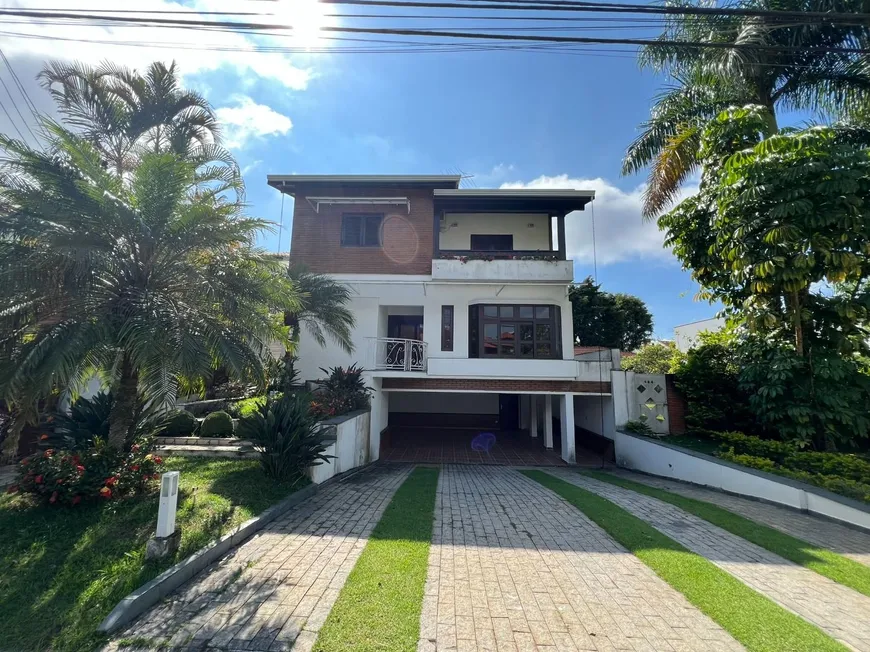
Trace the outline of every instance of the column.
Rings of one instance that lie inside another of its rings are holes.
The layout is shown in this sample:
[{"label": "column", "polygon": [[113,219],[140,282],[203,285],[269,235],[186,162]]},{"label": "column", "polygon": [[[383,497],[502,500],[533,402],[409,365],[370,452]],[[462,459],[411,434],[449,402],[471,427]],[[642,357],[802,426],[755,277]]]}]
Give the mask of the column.
[{"label": "column", "polygon": [[531,438],[536,439],[538,438],[538,399],[537,395],[529,395],[530,407],[529,414],[530,418],[529,429]]},{"label": "column", "polygon": [[543,398],[544,398],[544,440],[545,448],[549,449],[553,449],[553,415],[551,395],[546,393]]},{"label": "column", "polygon": [[381,432],[387,427],[389,414],[389,393],[384,391],[380,388],[382,381],[379,379],[371,379],[371,386],[375,390],[371,398],[370,426],[369,443],[370,441],[369,457],[369,461],[375,461],[379,459],[381,443]]},{"label": "column", "polygon": [[570,464],[576,462],[575,439],[575,431],[574,408],[573,395],[569,394],[564,394],[559,397],[561,432],[561,458]]},{"label": "column", "polygon": [[529,397],[526,395],[519,395],[519,425],[521,430],[529,429]]}]

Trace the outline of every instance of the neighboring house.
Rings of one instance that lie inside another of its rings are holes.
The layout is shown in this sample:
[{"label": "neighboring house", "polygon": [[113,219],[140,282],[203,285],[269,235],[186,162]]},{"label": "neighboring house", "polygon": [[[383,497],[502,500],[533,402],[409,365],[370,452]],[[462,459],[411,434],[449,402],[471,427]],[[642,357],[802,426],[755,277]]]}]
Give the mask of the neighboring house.
[{"label": "neighboring house", "polygon": [[711,318],[676,326],[674,329],[674,340],[676,348],[680,351],[685,352],[691,348],[697,343],[699,334],[706,331],[713,332],[721,330],[725,325],[725,320],[721,318]]},{"label": "neighboring house", "polygon": [[[573,262],[566,259],[565,219],[585,219],[581,212],[594,197],[593,190],[501,190],[459,189],[460,176],[387,176],[269,175],[269,185],[295,198],[290,259],[348,284],[355,295],[350,306],[356,317],[353,355],[333,345],[321,349],[303,330],[299,345],[299,370],[304,381],[323,377],[322,368],[359,364],[367,370],[367,383],[373,388],[370,451],[374,460],[380,455],[381,435],[390,427],[450,426],[538,433],[568,461],[575,460],[574,426],[576,405],[578,424],[601,421],[585,409],[600,415],[603,397],[609,402],[611,361],[575,360],[569,285],[573,280]],[[562,431],[552,436],[554,415]]]}]

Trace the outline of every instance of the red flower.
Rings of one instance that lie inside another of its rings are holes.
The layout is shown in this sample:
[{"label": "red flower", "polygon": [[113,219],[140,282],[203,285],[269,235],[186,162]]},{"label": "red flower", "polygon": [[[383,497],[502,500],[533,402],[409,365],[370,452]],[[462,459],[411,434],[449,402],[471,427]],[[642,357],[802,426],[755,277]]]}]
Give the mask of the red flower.
[{"label": "red flower", "polygon": [[78,496],[73,497],[72,501],[72,505],[76,505],[80,503],[81,499],[81,496],[77,495]]},{"label": "red flower", "polygon": [[47,434],[43,434],[40,436],[40,440],[43,441],[47,440],[49,437],[49,435]]},{"label": "red flower", "polygon": [[131,471],[135,472],[139,470],[139,465],[134,465],[130,467],[131,469]]},{"label": "red flower", "polygon": [[10,485],[7,489],[7,494],[10,494],[17,493],[19,488],[18,485]]},{"label": "red flower", "polygon": [[27,466],[29,463],[29,459],[25,459],[20,462],[21,466]]},{"label": "red flower", "polygon": [[62,478],[58,478],[56,482],[56,484],[60,485],[61,484],[63,483],[63,479]]},{"label": "red flower", "polygon": [[54,503],[57,501],[58,493],[57,491],[56,491],[52,493],[52,494],[49,501],[50,503]]},{"label": "red flower", "polygon": [[80,464],[77,464],[76,469],[76,471],[80,474],[84,473],[85,469],[85,467]]},{"label": "red flower", "polygon": [[105,486],[110,487],[116,484],[118,479],[117,476],[112,476],[105,481]]},{"label": "red flower", "polygon": [[101,488],[99,493],[105,498],[110,498],[111,496],[111,490],[109,487],[105,486]]},{"label": "red flower", "polygon": [[44,457],[47,458],[51,458],[53,454],[54,451],[51,449],[47,449],[44,454]]},{"label": "red flower", "polygon": [[44,476],[42,475],[38,475],[35,479],[36,484],[42,484],[43,482]]},{"label": "red flower", "polygon": [[158,465],[162,464],[163,462],[162,458],[158,456],[155,456],[153,459],[154,463]]},{"label": "red flower", "polygon": [[139,452],[140,448],[140,445],[136,444],[134,444],[131,449],[132,452]]}]

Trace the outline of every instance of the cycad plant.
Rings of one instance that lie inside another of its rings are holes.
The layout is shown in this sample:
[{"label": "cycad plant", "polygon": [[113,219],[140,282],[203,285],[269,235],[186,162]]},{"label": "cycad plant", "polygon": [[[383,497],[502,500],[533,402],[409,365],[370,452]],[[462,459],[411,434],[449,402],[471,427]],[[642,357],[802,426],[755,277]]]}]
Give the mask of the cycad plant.
[{"label": "cycad plant", "polygon": [[287,313],[288,322],[292,329],[293,342],[298,342],[300,329],[304,328],[321,347],[326,346],[328,338],[348,353],[353,353],[352,330],[355,324],[353,312],[347,307],[351,294],[349,287],[327,275],[312,272],[303,266],[296,264],[289,267],[289,276],[299,292],[299,309]]},{"label": "cycad plant", "polygon": [[[680,187],[699,165],[699,148],[704,125],[730,105],[759,104],[768,110],[771,131],[775,131],[777,110],[797,110],[847,119],[864,113],[870,93],[866,55],[859,53],[870,45],[870,23],[858,16],[852,21],[842,14],[866,14],[870,9],[867,0],[730,0],[713,6],[732,9],[799,12],[802,17],[706,14],[667,14],[660,44],[645,47],[641,53],[641,64],[669,75],[674,83],[654,99],[649,120],[640,125],[642,133],[627,149],[623,163],[623,174],[635,173],[649,166],[649,177],[642,210],[648,219],[657,215],[677,198]],[[711,4],[705,0],[667,0],[668,7],[710,8]],[[838,17],[822,18],[818,13],[838,13]],[[679,43],[709,43],[708,48]]]},{"label": "cycad plant", "polygon": [[155,404],[174,399],[179,376],[197,377],[221,364],[239,376],[264,382],[264,362],[268,343],[282,335],[277,315],[299,308],[297,293],[279,262],[254,246],[257,233],[269,223],[244,216],[240,181],[225,176],[222,166],[201,165],[203,160],[170,151],[139,151],[135,163],[123,175],[104,163],[104,150],[56,123],[44,121],[47,146],[38,152],[21,142],[0,135],[0,333],[0,395],[20,405],[30,405],[52,388],[75,386],[96,371],[108,380],[114,396],[108,436],[110,445],[120,448],[129,436],[139,391]]}]

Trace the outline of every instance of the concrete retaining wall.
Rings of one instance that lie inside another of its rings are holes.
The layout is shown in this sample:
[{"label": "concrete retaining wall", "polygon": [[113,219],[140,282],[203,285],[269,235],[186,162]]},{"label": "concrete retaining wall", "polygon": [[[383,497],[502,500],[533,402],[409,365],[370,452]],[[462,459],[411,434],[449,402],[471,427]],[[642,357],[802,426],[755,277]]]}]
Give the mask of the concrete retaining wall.
[{"label": "concrete retaining wall", "polygon": [[351,413],[322,422],[323,426],[334,429],[334,440],[328,446],[325,454],[332,457],[329,462],[320,464],[310,468],[310,476],[313,483],[318,484],[322,483],[336,475],[367,464],[370,460],[370,412],[366,410]]}]

